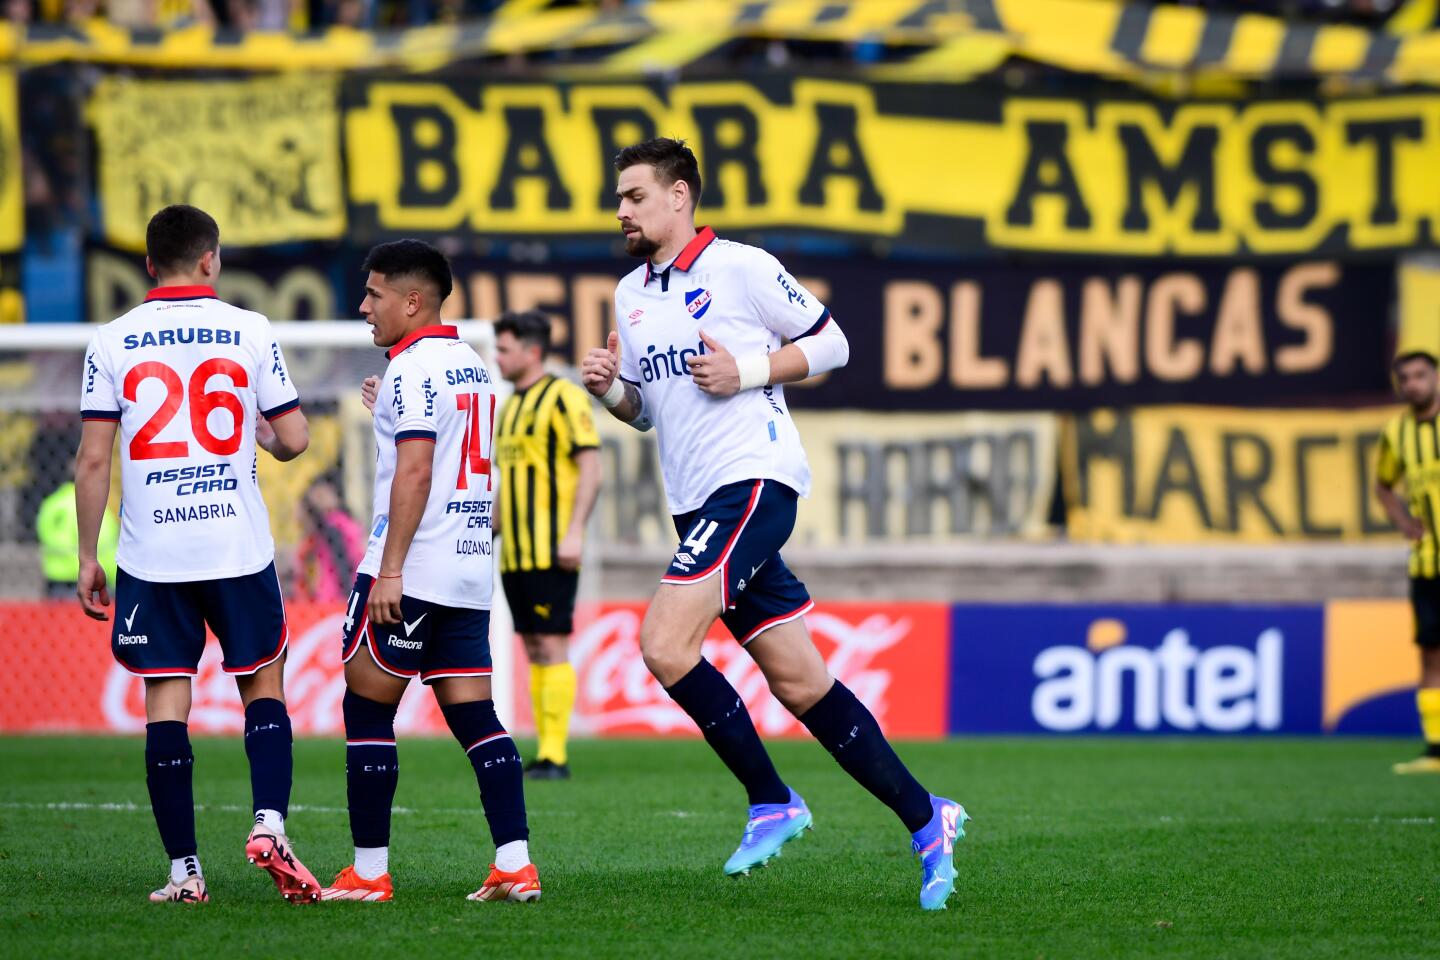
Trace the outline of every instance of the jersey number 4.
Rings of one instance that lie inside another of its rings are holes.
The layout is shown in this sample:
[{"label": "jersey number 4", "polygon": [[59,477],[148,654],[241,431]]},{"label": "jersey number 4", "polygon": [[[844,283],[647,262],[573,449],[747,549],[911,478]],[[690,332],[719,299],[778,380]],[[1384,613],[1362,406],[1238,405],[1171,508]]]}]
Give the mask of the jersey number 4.
[{"label": "jersey number 4", "polygon": [[[188,380],[189,414],[192,434],[203,449],[215,455],[226,456],[236,453],[240,447],[245,416],[239,395],[227,390],[207,391],[209,379],[217,375],[229,377],[236,389],[249,386],[248,373],[239,363],[225,358],[212,358],[199,365]],[[130,369],[123,382],[123,394],[126,400],[136,403],[140,384],[149,379],[159,379],[167,390],[162,404],[130,440],[129,453],[132,461],[189,457],[189,444],[185,440],[157,442],[153,439],[170,424],[186,396],[187,389],[174,369],[160,361],[145,361]],[[233,417],[233,433],[227,437],[217,437],[209,430],[208,417],[216,409],[226,410]]]},{"label": "jersey number 4", "polygon": [[491,437],[496,401],[493,392],[489,397],[488,412],[482,410],[481,394],[456,394],[457,407],[466,417],[464,440],[456,485],[456,490],[466,490],[469,486],[469,475],[473,474],[486,476],[486,489],[491,489],[491,459],[485,456],[483,445],[485,438]]}]

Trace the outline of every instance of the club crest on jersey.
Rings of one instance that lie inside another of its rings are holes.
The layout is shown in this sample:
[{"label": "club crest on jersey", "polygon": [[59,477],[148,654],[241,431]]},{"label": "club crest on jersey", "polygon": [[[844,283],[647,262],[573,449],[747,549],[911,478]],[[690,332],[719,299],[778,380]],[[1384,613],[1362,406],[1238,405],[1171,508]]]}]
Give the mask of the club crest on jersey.
[{"label": "club crest on jersey", "polygon": [[689,314],[698,320],[707,312],[712,296],[709,290],[702,288],[685,293],[686,308]]}]

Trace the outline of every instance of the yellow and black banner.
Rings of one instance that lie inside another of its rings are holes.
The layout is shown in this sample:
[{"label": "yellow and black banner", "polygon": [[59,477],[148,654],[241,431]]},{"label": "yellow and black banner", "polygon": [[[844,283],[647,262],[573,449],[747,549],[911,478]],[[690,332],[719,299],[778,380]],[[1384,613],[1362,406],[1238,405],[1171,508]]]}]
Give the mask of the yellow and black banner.
[{"label": "yellow and black banner", "polygon": [[251,246],[309,239],[337,239],[344,233],[346,212],[340,154],[338,80],[322,77],[287,77],[207,82],[173,82],[110,77],[99,82],[90,101],[90,117],[98,147],[97,180],[106,240],[124,249],[143,250],[146,224],[155,211],[171,203],[191,203],[213,214],[220,226],[223,245]]},{"label": "yellow and black banner", "polygon": [[1377,443],[1393,409],[1329,410],[1266,410],[1180,406],[1094,412],[1067,419],[1061,460],[1069,535],[1074,540],[1125,543],[1357,541],[1397,537],[1374,496]]},{"label": "yellow and black banner", "polygon": [[627,143],[657,135],[683,136],[698,150],[705,186],[699,216],[718,229],[786,229],[891,238],[963,253],[990,250],[1129,256],[1207,256],[1331,254],[1402,249],[1431,243],[1440,217],[1440,93],[1362,99],[1168,103],[1144,99],[1015,95],[989,85],[885,84],[787,76],[758,81],[556,86],[355,79],[347,84],[345,128],[352,222],[378,233],[611,234],[616,230],[613,157]]},{"label": "yellow and black banner", "polygon": [[619,8],[538,2],[485,19],[378,33],[341,27],[305,35],[255,31],[234,35],[199,24],[164,31],[128,30],[97,19],[75,25],[0,26],[0,58],[29,65],[69,61],[130,65],[162,69],[339,70],[393,67],[431,69],[462,60],[538,52],[572,51],[561,71],[580,76],[631,77],[693,66],[734,40],[775,39],[842,43],[879,42],[899,54],[868,70],[893,79],[941,79],[975,75],[1018,57],[1080,73],[1126,79],[1173,73],[1246,79],[1345,77],[1407,85],[1440,80],[1440,31],[1401,33],[1269,16],[1120,0],[867,0],[847,3],[830,0],[658,0]]},{"label": "yellow and black banner", "polygon": [[[22,175],[22,158],[19,130],[19,116],[16,77],[13,71],[0,69],[0,254],[11,253],[19,249],[23,242],[24,209]],[[0,318],[4,318],[9,311],[0,305]]]}]

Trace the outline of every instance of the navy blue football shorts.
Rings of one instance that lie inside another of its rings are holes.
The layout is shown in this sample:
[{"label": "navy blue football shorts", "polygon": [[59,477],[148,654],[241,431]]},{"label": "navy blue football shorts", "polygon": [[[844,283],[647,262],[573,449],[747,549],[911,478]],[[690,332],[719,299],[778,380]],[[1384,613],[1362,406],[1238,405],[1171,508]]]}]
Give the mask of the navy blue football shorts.
[{"label": "navy blue football shorts", "polygon": [[407,596],[401,598],[402,623],[376,626],[370,622],[367,610],[368,598],[375,579],[368,575],[358,573],[348,602],[342,637],[342,660],[348,662],[363,645],[367,646],[376,664],[390,674],[407,679],[419,676],[424,684],[450,677],[491,676],[492,668],[489,635],[490,611],[451,607]]},{"label": "navy blue football shorts", "polygon": [[721,617],[734,638],[744,646],[769,628],[798,619],[815,606],[804,585],[783,562],[779,552],[794,528],[798,496],[792,488],[773,480],[752,480],[725,485],[709,496],[699,509],[673,517],[681,542],[662,581],[668,584],[690,584],[718,577],[721,600]]},{"label": "navy blue football shorts", "polygon": [[249,675],[278,659],[286,649],[288,633],[283,602],[274,562],[261,571],[241,577],[185,582],[152,582],[133,577],[120,568],[117,572],[111,643],[115,659],[130,673],[148,677],[195,676],[205,645],[207,624],[220,643],[223,669],[230,674]]}]

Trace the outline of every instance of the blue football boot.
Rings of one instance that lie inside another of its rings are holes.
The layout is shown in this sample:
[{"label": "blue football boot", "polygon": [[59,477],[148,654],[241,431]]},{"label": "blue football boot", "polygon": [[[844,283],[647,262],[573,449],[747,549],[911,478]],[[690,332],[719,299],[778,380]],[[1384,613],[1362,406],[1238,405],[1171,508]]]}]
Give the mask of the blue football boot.
[{"label": "blue football boot", "polygon": [[926,826],[912,835],[912,848],[921,860],[923,871],[920,905],[925,911],[946,909],[946,901],[953,889],[956,871],[953,865],[954,842],[965,837],[964,823],[970,819],[963,806],[954,801],[931,795],[933,816]]},{"label": "blue football boot", "polygon": [[748,875],[752,868],[766,865],[771,858],[780,856],[782,846],[812,828],[813,818],[803,799],[791,788],[789,802],[782,804],[758,804],[750,806],[748,822],[740,846],[724,865],[724,873],[730,876]]}]

